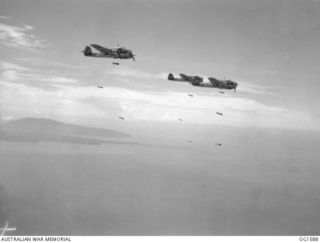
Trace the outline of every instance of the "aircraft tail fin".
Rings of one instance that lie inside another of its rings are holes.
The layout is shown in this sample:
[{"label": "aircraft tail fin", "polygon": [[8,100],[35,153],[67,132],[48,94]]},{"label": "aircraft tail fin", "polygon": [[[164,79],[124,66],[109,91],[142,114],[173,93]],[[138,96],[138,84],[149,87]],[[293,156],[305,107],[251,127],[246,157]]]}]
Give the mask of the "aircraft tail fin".
[{"label": "aircraft tail fin", "polygon": [[171,73],[169,73],[168,78],[168,80],[174,80],[174,75]]},{"label": "aircraft tail fin", "polygon": [[85,56],[91,56],[92,55],[92,51],[90,47],[88,46],[86,46],[84,51],[81,52],[83,52]]}]

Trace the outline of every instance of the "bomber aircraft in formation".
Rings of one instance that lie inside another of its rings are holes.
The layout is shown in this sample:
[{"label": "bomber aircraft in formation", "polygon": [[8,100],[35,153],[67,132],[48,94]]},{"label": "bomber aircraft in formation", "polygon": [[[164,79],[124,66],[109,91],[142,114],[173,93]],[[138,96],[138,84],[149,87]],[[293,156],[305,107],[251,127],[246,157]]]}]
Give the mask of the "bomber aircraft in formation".
[{"label": "bomber aircraft in formation", "polygon": [[189,82],[190,83],[195,86],[203,87],[207,87],[223,89],[234,89],[236,92],[236,90],[238,83],[234,81],[228,80],[219,80],[215,78],[211,77],[210,77],[207,79],[211,82],[209,83],[203,83],[203,78],[199,76],[190,76],[183,74],[179,74],[180,76],[180,78],[176,78],[172,73],[169,73],[168,78],[168,80],[175,81]]},{"label": "bomber aircraft in formation", "polygon": [[[132,51],[123,47],[115,48],[110,49],[96,44],[91,44],[83,49],[84,56],[91,57],[109,58],[118,59],[130,59],[132,58],[135,62],[135,56]],[[172,73],[169,73],[168,80],[173,81],[188,82],[194,86],[205,87],[209,87],[223,89],[232,89],[236,90],[238,83],[230,80],[221,80],[211,77],[207,78],[211,83],[203,83],[203,78],[197,75],[193,76],[187,75],[180,73],[179,78],[175,77]],[[8,228],[8,223],[7,221],[5,227],[1,228],[0,229],[1,236],[5,234],[6,231],[13,231],[17,229],[14,227]],[[219,112],[216,112],[217,115],[223,116],[223,113]],[[118,116],[118,119],[125,120],[125,118],[121,116]],[[98,51],[99,52],[93,52],[90,46]],[[119,62],[113,62],[112,65],[119,65]],[[103,89],[103,86],[99,85],[98,84],[97,88]],[[188,94],[189,97],[194,97],[194,94]],[[216,146],[221,146],[221,143],[215,143]],[[183,119],[179,118],[178,121],[183,122]],[[188,140],[188,143],[192,143],[192,140]],[[218,92],[224,94],[223,90]],[[202,184],[203,188],[206,186]]]},{"label": "bomber aircraft in formation", "polygon": [[[132,51],[123,47],[113,48],[108,48],[95,44],[91,44],[83,49],[84,56],[93,57],[107,58],[122,59],[133,59],[135,62],[135,56]],[[203,83],[203,78],[197,75],[193,76],[187,75],[180,73],[180,78],[176,78],[172,73],[169,73],[168,80],[177,81],[188,82],[195,86],[206,87],[210,87],[222,89],[232,89],[236,90],[238,83],[234,81],[228,80],[220,80],[213,77],[209,77],[208,79],[211,83]],[[93,52],[90,46],[98,51],[99,52]],[[119,65],[119,62],[113,62],[112,65]]]},{"label": "bomber aircraft in formation", "polygon": [[203,80],[203,78],[198,76],[191,76],[180,73],[182,74],[179,74],[180,76],[180,78],[177,78],[171,73],[169,73],[168,78],[168,80],[174,81],[191,82],[191,83],[194,82],[200,82],[200,84]]},{"label": "bomber aircraft in formation", "polygon": [[[91,44],[83,49],[84,56],[91,57],[109,58],[120,59],[133,59],[135,62],[135,56],[132,51],[123,47],[113,48],[108,48],[95,44]],[[203,83],[203,78],[197,75],[193,76],[187,75],[180,73],[180,78],[176,78],[172,73],[169,73],[168,80],[177,81],[188,82],[195,86],[206,87],[210,87],[222,89],[232,89],[236,90],[238,83],[234,81],[228,80],[220,80],[213,77],[209,77],[208,79],[211,83]],[[97,50],[99,52],[93,52],[90,46]],[[119,62],[113,62],[112,65],[119,65]]]},{"label": "bomber aircraft in formation", "polygon": [[[208,78],[208,79],[213,87],[219,88],[222,89],[234,89],[235,93],[236,91],[236,90],[238,83],[234,81],[228,80],[219,80],[215,78],[211,77]],[[210,87],[209,85],[208,87]]]},{"label": "bomber aircraft in formation", "polygon": [[[110,58],[119,59],[130,59],[132,58],[134,62],[135,60],[135,56],[132,52],[132,51],[123,47],[113,48],[112,49],[108,48],[95,44],[89,44],[91,45],[89,46],[84,47],[86,48],[81,52],[83,52],[85,56],[90,57]],[[93,52],[90,46],[91,46],[99,52]],[[114,63],[114,65],[120,65],[118,64]]]}]

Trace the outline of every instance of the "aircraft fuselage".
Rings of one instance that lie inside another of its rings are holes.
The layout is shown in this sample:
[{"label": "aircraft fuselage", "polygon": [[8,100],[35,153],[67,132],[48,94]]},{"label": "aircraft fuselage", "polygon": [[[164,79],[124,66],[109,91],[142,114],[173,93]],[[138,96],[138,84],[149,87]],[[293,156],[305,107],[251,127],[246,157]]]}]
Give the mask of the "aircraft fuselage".
[{"label": "aircraft fuselage", "polygon": [[90,57],[106,58],[123,59],[128,59],[132,58],[132,56],[128,54],[122,54],[118,55],[117,53],[115,54],[113,54],[109,55],[111,54],[96,53],[93,53],[89,54],[85,54],[85,56]]},{"label": "aircraft fuselage", "polygon": [[239,83],[229,80],[219,80],[212,77],[209,77],[208,80],[209,80],[211,84],[208,84],[209,86],[222,89],[236,89],[238,84]]},{"label": "aircraft fuselage", "polygon": [[105,58],[124,59],[131,59],[135,60],[132,51],[125,48],[109,49],[103,47],[95,44],[91,44],[91,46],[99,51],[100,52],[93,52],[90,46],[86,46],[84,50],[82,51],[86,57]]},{"label": "aircraft fuselage", "polygon": [[176,78],[172,73],[169,73],[168,78],[168,80],[174,81],[187,82],[195,82],[202,83],[203,79],[202,77],[196,76],[190,76],[183,74],[179,74],[180,76],[180,78]]}]

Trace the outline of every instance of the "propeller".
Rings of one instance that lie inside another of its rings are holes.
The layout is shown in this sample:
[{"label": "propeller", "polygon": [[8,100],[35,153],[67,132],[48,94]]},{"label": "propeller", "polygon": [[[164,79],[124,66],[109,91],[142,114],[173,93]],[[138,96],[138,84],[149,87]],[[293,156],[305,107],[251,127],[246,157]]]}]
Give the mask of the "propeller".
[{"label": "propeller", "polygon": [[121,58],[121,50],[119,49],[117,49],[117,53],[119,57],[120,60]]},{"label": "propeller", "polygon": [[122,49],[119,44],[118,42],[117,45],[117,53],[119,57],[120,60],[121,58],[121,49]]},{"label": "propeller", "polygon": [[129,54],[135,63],[135,55],[131,52],[133,51],[129,50]]}]

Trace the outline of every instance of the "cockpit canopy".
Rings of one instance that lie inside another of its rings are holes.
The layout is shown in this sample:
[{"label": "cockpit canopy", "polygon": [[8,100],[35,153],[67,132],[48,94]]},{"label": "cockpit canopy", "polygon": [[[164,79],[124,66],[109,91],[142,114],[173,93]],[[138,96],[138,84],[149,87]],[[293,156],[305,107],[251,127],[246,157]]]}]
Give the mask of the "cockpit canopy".
[{"label": "cockpit canopy", "polygon": [[124,54],[129,54],[130,52],[130,51],[123,47],[122,47],[118,49],[118,52]]}]

